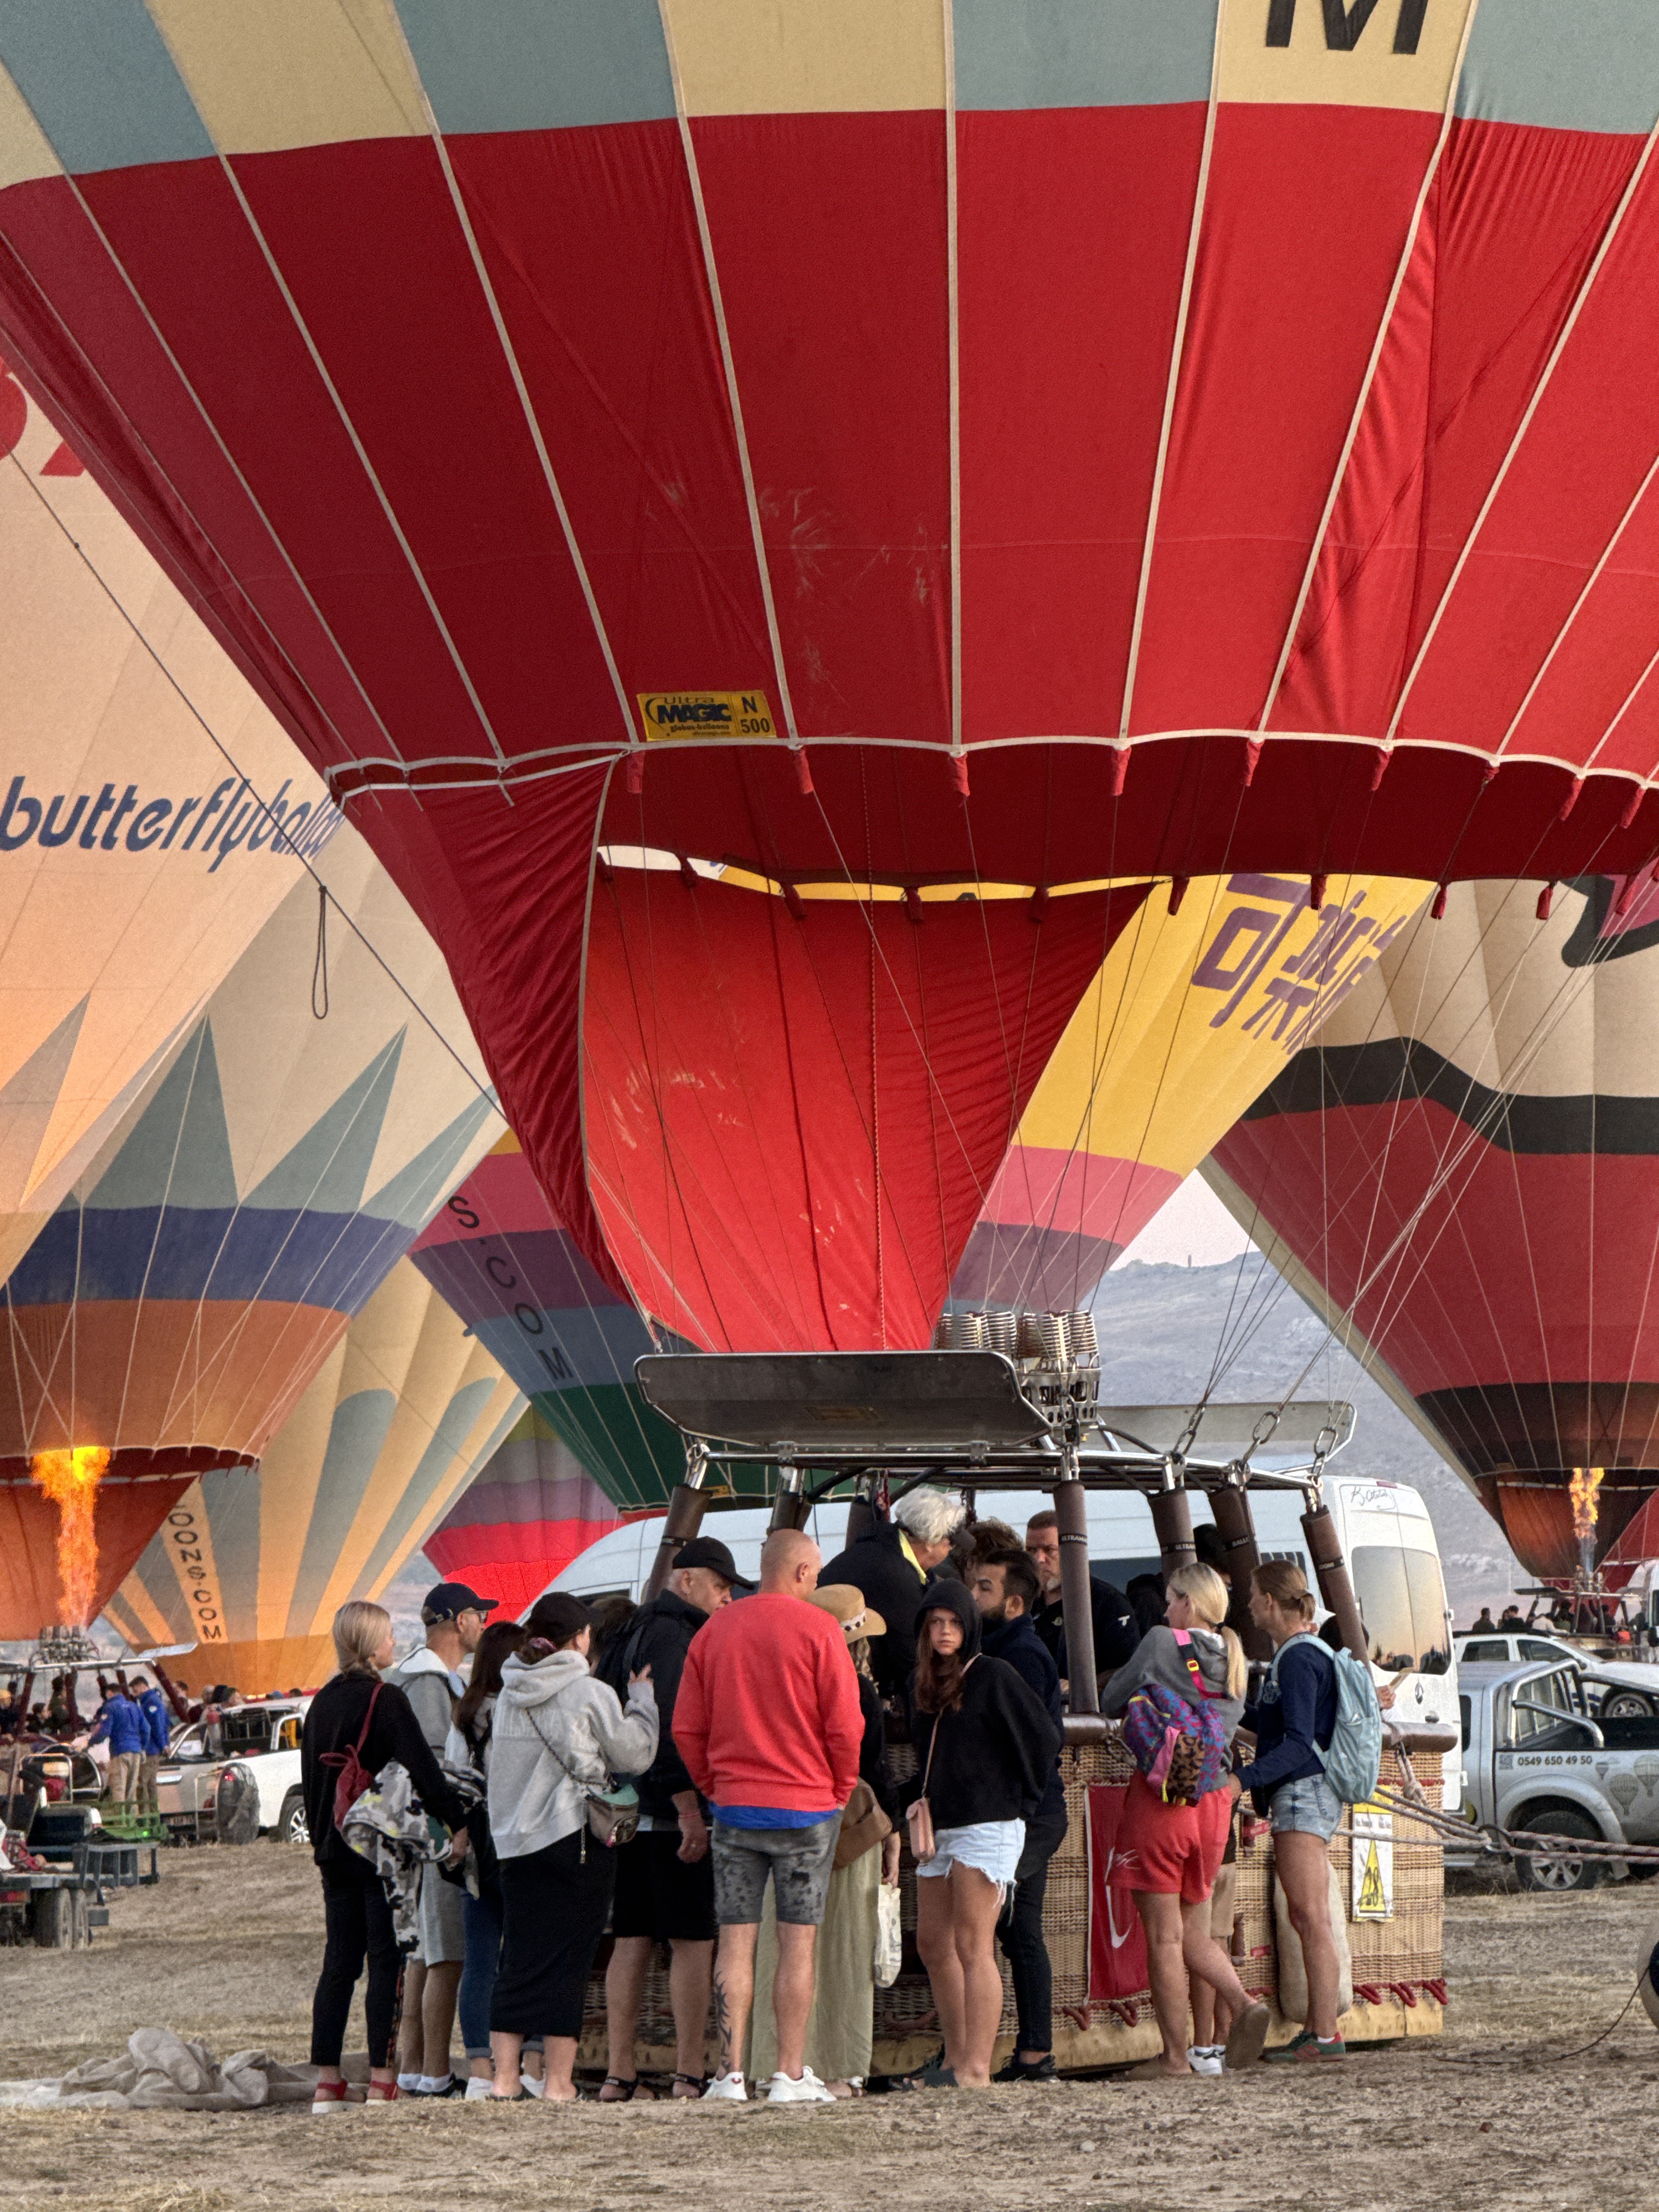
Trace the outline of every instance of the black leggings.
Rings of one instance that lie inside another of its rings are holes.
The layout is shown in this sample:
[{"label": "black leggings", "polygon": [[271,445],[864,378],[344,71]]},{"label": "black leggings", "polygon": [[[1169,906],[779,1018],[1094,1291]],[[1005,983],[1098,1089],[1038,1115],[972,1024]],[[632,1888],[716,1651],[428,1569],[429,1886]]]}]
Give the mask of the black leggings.
[{"label": "black leggings", "polygon": [[1051,1965],[1042,1929],[1049,1862],[1066,1834],[1066,1820],[1064,1813],[1030,1820],[1012,1897],[998,1925],[997,1935],[1010,1964],[1018,2019],[1017,2050],[1030,2053],[1051,2051],[1053,2045]]},{"label": "black leggings", "polygon": [[368,1971],[365,2004],[369,2060],[372,2067],[386,2067],[389,2063],[403,1957],[396,1940],[391,1908],[377,1872],[356,1855],[321,1865],[326,1930],[324,1960],[313,1998],[311,2063],[338,2068],[353,1996],[367,1956]]},{"label": "black leggings", "polygon": [[489,2009],[492,2031],[580,2039],[591,1970],[609,1913],[616,1878],[616,1854],[582,1830],[532,1854],[499,1860],[504,1919],[501,1958]]}]

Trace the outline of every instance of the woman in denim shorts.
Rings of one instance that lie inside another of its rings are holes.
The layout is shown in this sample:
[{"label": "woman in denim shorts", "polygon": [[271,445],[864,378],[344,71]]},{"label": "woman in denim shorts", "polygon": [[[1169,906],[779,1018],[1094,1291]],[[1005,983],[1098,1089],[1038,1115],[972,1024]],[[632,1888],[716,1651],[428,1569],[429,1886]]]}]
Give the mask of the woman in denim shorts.
[{"label": "woman in denim shorts", "polygon": [[1303,1948],[1309,1996],[1307,2021],[1290,2044],[1263,2054],[1267,2061],[1334,2061],[1346,2056],[1336,2014],[1340,1966],[1329,1914],[1329,1841],[1341,1820],[1343,1805],[1325,1775],[1324,1759],[1334,1734],[1337,1712],[1335,1668],[1332,1655],[1313,1632],[1314,1601],[1300,1567],[1287,1560],[1261,1562],[1253,1571],[1249,1612],[1275,1646],[1275,1663],[1257,1705],[1247,1706],[1243,1723],[1256,1737],[1256,1759],[1231,1778],[1233,1788],[1251,1790],[1257,1809],[1271,1817],[1275,1864],[1291,1921]]}]

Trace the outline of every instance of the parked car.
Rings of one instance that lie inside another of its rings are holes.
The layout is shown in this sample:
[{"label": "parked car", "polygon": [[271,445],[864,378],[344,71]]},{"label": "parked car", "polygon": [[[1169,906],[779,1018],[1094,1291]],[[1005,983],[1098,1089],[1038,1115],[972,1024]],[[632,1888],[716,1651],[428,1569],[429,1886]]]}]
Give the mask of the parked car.
[{"label": "parked car", "polygon": [[1458,1636],[1455,1646],[1459,1663],[1507,1665],[1570,1662],[1585,1670],[1592,1684],[1593,1710],[1598,1717],[1638,1717],[1659,1713],[1659,1663],[1632,1659],[1612,1659],[1590,1651],[1549,1631],[1527,1630],[1504,1633]]},{"label": "parked car", "polygon": [[301,1730],[309,1698],[252,1701],[177,1729],[156,1778],[161,1811],[173,1840],[250,1840],[254,1833],[271,1833],[280,1841],[302,1844],[309,1841],[301,1781]]},{"label": "parked car", "polygon": [[[1594,1714],[1589,1681],[1580,1661],[1571,1658],[1547,1664],[1497,1665],[1465,1661],[1459,1674],[1466,1818],[1475,1823],[1586,1840],[1659,1844],[1659,1716]],[[1611,1871],[1643,1878],[1659,1869],[1649,1864],[1574,1857],[1566,1850],[1559,1856],[1517,1862],[1523,1887],[1560,1893],[1592,1888]],[[1474,1865],[1477,1855],[1447,1846],[1447,1865]]]}]

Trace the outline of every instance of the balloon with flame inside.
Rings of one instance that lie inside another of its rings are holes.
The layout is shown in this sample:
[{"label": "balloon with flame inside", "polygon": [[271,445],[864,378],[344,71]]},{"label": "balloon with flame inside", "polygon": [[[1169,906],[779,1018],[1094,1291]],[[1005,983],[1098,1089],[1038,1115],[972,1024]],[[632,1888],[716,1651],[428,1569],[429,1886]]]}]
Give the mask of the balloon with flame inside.
[{"label": "balloon with flame inside", "polygon": [[81,1627],[88,1626],[97,1608],[98,1544],[94,1523],[94,1506],[98,1486],[110,1460],[110,1451],[103,1447],[76,1447],[37,1452],[31,1460],[31,1479],[59,1510],[57,1557],[63,1624]]},{"label": "balloon with flame inside", "polygon": [[1587,1580],[1594,1571],[1599,1491],[1606,1472],[1601,1468],[1574,1468],[1569,1486],[1573,1521],[1573,1533],[1578,1547],[1580,1563]]}]

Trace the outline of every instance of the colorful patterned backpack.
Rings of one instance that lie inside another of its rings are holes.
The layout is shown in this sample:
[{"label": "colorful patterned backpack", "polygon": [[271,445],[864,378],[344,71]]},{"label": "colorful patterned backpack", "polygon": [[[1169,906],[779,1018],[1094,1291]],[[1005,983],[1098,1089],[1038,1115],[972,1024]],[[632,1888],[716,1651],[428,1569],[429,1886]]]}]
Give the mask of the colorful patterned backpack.
[{"label": "colorful patterned backpack", "polygon": [[1122,1717],[1122,1739],[1143,1776],[1167,1802],[1193,1804],[1224,1784],[1230,1764],[1227,1731],[1211,1701],[1224,1694],[1204,1683],[1187,1631],[1173,1631],[1200,1696],[1196,1706],[1160,1683],[1146,1684],[1133,1693]]}]

